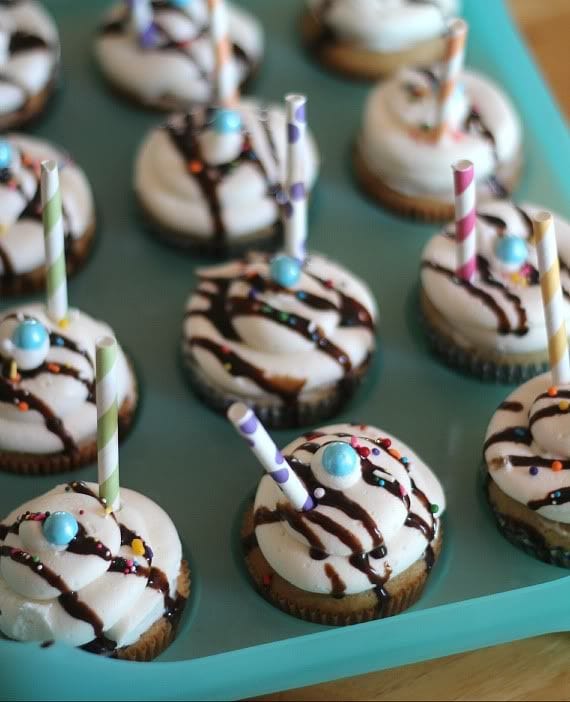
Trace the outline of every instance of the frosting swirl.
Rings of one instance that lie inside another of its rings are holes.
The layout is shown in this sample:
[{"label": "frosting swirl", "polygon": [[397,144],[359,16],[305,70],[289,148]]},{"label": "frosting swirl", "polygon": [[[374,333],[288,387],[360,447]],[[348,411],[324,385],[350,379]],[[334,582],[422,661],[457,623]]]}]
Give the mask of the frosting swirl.
[{"label": "frosting swirl", "polygon": [[183,350],[217,386],[242,398],[280,397],[284,402],[291,401],[314,389],[334,384],[367,362],[374,349],[374,332],[377,315],[375,302],[369,289],[359,280],[339,265],[317,254],[312,254],[307,260],[296,283],[286,289],[272,280],[268,255],[250,255],[247,259],[197,271],[201,282],[188,301],[183,331]]},{"label": "frosting swirl", "polygon": [[68,244],[83,237],[94,223],[95,216],[92,192],[84,172],[61,150],[43,141],[22,134],[9,134],[5,139],[12,148],[13,157],[9,167],[0,170],[0,278],[8,279],[12,276],[29,272],[44,264],[45,250],[41,210],[40,165],[42,160],[53,159],[58,162],[60,171],[60,187],[64,217],[65,236]]},{"label": "frosting swirl", "polygon": [[5,115],[17,111],[26,105],[29,100],[42,92],[54,78],[59,64],[60,50],[59,39],[55,23],[39,3],[26,0],[18,0],[14,2],[5,2],[0,5],[0,70],[3,78],[0,84],[0,115]]},{"label": "frosting swirl", "polygon": [[[121,510],[115,515],[107,516],[98,498],[96,485],[75,482],[58,486],[47,493],[26,503],[6,517],[0,524],[0,632],[10,638],[23,641],[56,640],[75,646],[82,646],[99,639],[118,648],[134,643],[153,623],[173,609],[181,560],[181,544],[175,528],[167,514],[151,500],[132,490],[121,489]],[[55,547],[47,540],[42,528],[47,514],[63,510],[78,521],[77,535],[65,547]],[[138,555],[131,545],[136,538],[143,544],[144,555]]]},{"label": "frosting swirl", "polygon": [[[69,326],[62,330],[49,319],[43,305],[31,304],[3,312],[0,318],[0,450],[39,454],[65,453],[73,454],[80,446],[96,441],[95,370],[95,344],[100,337],[114,334],[109,326],[75,310],[70,310]],[[10,338],[20,320],[33,319],[41,323],[49,333],[49,348],[44,362],[30,370],[18,369],[21,378],[14,382],[10,377],[10,354],[5,351],[2,343]],[[134,404],[136,397],[136,383],[123,351],[119,349],[117,365],[118,407],[126,400]]]},{"label": "frosting swirl", "polygon": [[[547,338],[539,279],[536,249],[532,242],[532,217],[541,208],[530,204],[517,205],[507,200],[496,200],[480,205],[477,210],[477,271],[474,279],[468,284],[455,276],[457,257],[453,223],[429,241],[422,254],[421,277],[422,288],[428,299],[453,328],[453,335],[465,345],[491,349],[508,354],[540,352],[547,349]],[[570,319],[570,223],[556,216],[556,232],[564,297],[564,312],[566,319]],[[523,259],[514,258],[514,265],[500,258],[497,246],[509,239],[521,246],[525,255]]]},{"label": "frosting swirl", "polygon": [[[209,103],[212,99],[214,58],[209,32],[208,8],[206,0],[198,0],[176,5],[165,0],[153,0],[152,5],[158,40],[157,46],[143,48],[130,29],[127,3],[117,4],[107,15],[96,41],[96,54],[101,68],[107,77],[129,95],[135,95],[144,102],[156,106],[187,108],[192,105]],[[229,38],[233,45],[237,76],[240,83],[247,79],[260,62],[263,50],[263,35],[261,27],[255,18],[248,13],[228,3]]]},{"label": "frosting swirl", "polygon": [[[316,507],[308,512],[295,512],[288,504],[277,484],[267,475],[263,477],[258,488],[254,505],[255,536],[262,553],[273,569],[287,581],[306,591],[336,595],[360,593],[383,585],[424,556],[430,568],[433,561],[431,546],[439,533],[439,518],[445,508],[445,498],[440,484],[428,467],[403,442],[369,425],[338,424],[320,429],[296,439],[283,450],[283,454],[315,500]],[[350,443],[359,454],[359,463],[355,480],[325,479],[322,462],[323,448],[334,442]]]},{"label": "frosting swirl", "polygon": [[469,71],[462,73],[462,83],[456,91],[451,120],[453,128],[436,143],[422,136],[422,130],[433,128],[436,103],[434,95],[439,83],[439,68],[435,70],[405,69],[386,82],[379,84],[370,94],[365,109],[363,126],[359,140],[359,152],[367,167],[392,189],[409,196],[426,196],[444,202],[453,201],[453,180],[450,175],[450,164],[463,159],[473,161],[480,194],[488,195],[500,188],[495,178],[507,183],[514,178],[519,165],[522,135],[520,122],[508,98],[489,79]]},{"label": "frosting swirl", "polygon": [[[236,134],[217,135],[211,127],[211,111],[203,110],[176,116],[164,127],[152,130],[141,146],[135,168],[135,188],[144,207],[154,219],[175,232],[221,241],[238,241],[248,235],[277,224],[280,216],[278,199],[285,176],[286,148],[286,119],[284,111],[278,106],[263,106],[255,100],[242,100],[237,109],[244,127]],[[305,172],[307,185],[312,186],[317,176],[318,158],[313,138],[308,134]]]}]

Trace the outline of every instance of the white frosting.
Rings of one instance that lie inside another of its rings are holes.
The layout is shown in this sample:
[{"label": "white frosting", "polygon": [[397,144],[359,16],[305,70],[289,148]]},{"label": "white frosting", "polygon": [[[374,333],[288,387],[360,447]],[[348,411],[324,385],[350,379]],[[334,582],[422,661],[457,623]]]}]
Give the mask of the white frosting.
[{"label": "white frosting", "polygon": [[[547,390],[553,385],[551,373],[547,372],[525,383],[508,396],[506,402],[513,402],[522,404],[521,410],[499,408],[493,417],[487,430],[486,441],[505,430],[520,428],[516,437],[511,431],[506,440],[492,440],[484,452],[490,476],[504,493],[525,506],[534,501],[546,500],[548,504],[539,507],[538,511],[544,518],[570,525],[570,503],[565,495],[557,496],[552,493],[570,489],[570,470],[557,471],[550,469],[554,460],[568,461],[570,454],[570,416],[567,409],[560,409],[558,404],[567,402],[570,395],[568,386],[558,386],[558,396],[550,397]],[[537,418],[536,413],[551,407],[554,414]],[[535,476],[528,469],[533,466],[539,469]]]},{"label": "white frosting", "polygon": [[[40,93],[54,77],[59,60],[60,50],[57,28],[51,18],[39,3],[26,0],[19,0],[10,5],[1,5],[0,10],[0,72],[3,78],[0,84],[0,114],[5,115],[21,109],[30,98]],[[17,32],[24,33],[43,40],[49,47],[32,48],[14,52],[10,51],[10,39]]]},{"label": "white frosting", "polygon": [[[284,182],[286,165],[286,115],[281,107],[272,105],[267,108],[267,131],[259,114],[265,107],[255,100],[241,100],[239,110],[246,133],[267,177],[250,161],[241,161],[223,179],[217,190],[225,232],[225,239],[234,240],[273,225],[279,218],[279,208],[274,197],[268,191],[270,187]],[[209,204],[195,176],[188,172],[187,159],[174,142],[167,129],[160,127],[151,131],[140,148],[135,169],[135,189],[146,210],[164,226],[177,232],[190,234],[208,239],[214,236],[215,227]],[[200,134],[201,146],[205,158],[210,155],[205,165],[214,165],[224,158],[230,161],[238,156],[243,137],[237,145],[233,135],[222,135],[217,141],[209,128]],[[314,184],[318,170],[318,154],[313,138],[308,133],[305,173],[305,178],[308,188]],[[178,114],[173,121],[174,128],[183,129],[184,116]],[[204,124],[204,114],[194,116],[197,124]]]},{"label": "white frosting", "polygon": [[[463,87],[459,87],[451,117],[454,128],[435,143],[415,134],[423,124],[434,125],[435,102],[432,87],[425,75],[411,69],[405,69],[389,80],[374,88],[366,103],[363,126],[359,141],[359,151],[368,168],[392,189],[408,196],[422,196],[452,203],[454,194],[451,165],[462,159],[473,161],[478,184],[483,184],[492,176],[501,172],[501,165],[506,170],[510,169],[518,159],[522,137],[520,121],[509,100],[496,85],[487,78],[472,72],[464,72],[462,76]],[[483,123],[495,139],[496,151],[488,138],[477,131],[457,129],[474,106],[478,109]],[[413,86],[422,94],[418,97],[410,97],[406,85]],[[413,123],[415,130],[409,128]]]},{"label": "white frosting", "polygon": [[[407,514],[417,514],[429,526],[433,525],[436,536],[439,529],[439,519],[445,508],[445,497],[439,481],[419,457],[398,439],[373,427],[344,424],[339,424],[316,430],[317,436],[302,437],[294,441],[283,450],[284,455],[309,465],[316,478],[319,472],[319,458],[301,447],[308,442],[321,445],[335,441],[350,442],[350,436],[356,436],[360,446],[371,449],[367,460],[378,469],[378,477],[388,482],[397,481],[410,501],[408,506],[405,501],[384,487],[366,482],[362,474],[350,487],[336,487],[344,496],[366,511],[382,535],[387,554],[380,559],[368,554],[368,561],[376,575],[382,576],[389,571],[393,578],[421,558],[428,546],[428,540],[419,529],[406,525]],[[304,590],[324,594],[331,594],[331,580],[325,572],[325,566],[332,566],[346,586],[346,595],[368,591],[374,586],[366,574],[352,565],[348,559],[353,551],[333,533],[299,512],[304,523],[320,540],[328,557],[321,560],[311,558],[309,540],[285,521],[268,524],[260,524],[254,529],[260,549],[272,568],[287,581]],[[325,496],[312,511],[330,519],[348,531],[360,543],[361,549],[357,553],[368,553],[378,547],[361,520],[350,517],[339,508],[325,503],[328,486],[324,485]],[[288,503],[279,487],[271,477],[267,475],[262,478],[255,497],[254,511],[263,508],[273,510]],[[371,450],[378,448],[378,439],[391,439],[391,446],[410,462],[406,465],[382,448],[376,456]],[[412,481],[438,509],[436,518],[431,514],[413,489]]]},{"label": "white frosting", "polygon": [[[310,256],[297,283],[289,289],[267,290],[257,294],[257,307],[268,306],[272,311],[267,316],[248,309],[248,313],[230,315],[239,340],[225,338],[208,313],[210,306],[207,294],[221,292],[220,300],[247,301],[253,285],[243,275],[256,273],[266,280],[270,278],[267,256],[251,257],[248,262],[238,261],[198,271],[201,282],[189,299],[183,330],[184,352],[196,362],[212,383],[224,390],[244,398],[263,398],[280,396],[276,389],[284,385],[295,395],[295,387],[299,396],[317,388],[326,387],[341,380],[345,372],[343,366],[333,357],[320,348],[318,343],[292,327],[289,316],[322,335],[342,351],[354,370],[365,362],[374,349],[374,333],[366,324],[358,323],[353,326],[341,326],[341,292],[360,303],[367,318],[375,323],[377,316],[376,305],[371,292],[365,284],[339,265],[315,253]],[[265,389],[245,375],[233,375],[232,370],[210,350],[200,346],[198,339],[206,340],[218,348],[223,348],[262,372],[264,380],[272,387]],[[296,296],[299,291],[317,296],[330,304],[328,309],[317,309]],[[218,279],[228,280],[229,286],[225,295],[214,281]],[[333,288],[328,288],[312,276],[331,282]],[[280,319],[280,313],[285,313],[285,319]]]},{"label": "white frosting", "polygon": [[[285,181],[287,134],[285,110],[273,104],[267,107],[267,132],[259,115],[264,106],[254,100],[241,100],[239,108],[245,130],[267,177],[251,161],[243,160],[225,176],[217,189],[224,227],[224,239],[233,241],[276,223],[279,218],[279,208],[274,196],[269,193],[269,188]],[[213,237],[215,228],[209,204],[195,176],[188,172],[187,161],[167,130],[161,127],[151,131],[141,146],[135,168],[135,188],[141,201],[152,216],[167,228],[207,239]],[[211,160],[206,160],[206,165],[214,165],[219,162],[218,148],[230,162],[238,155],[244,136],[237,145],[232,135],[222,135],[214,146],[209,143],[213,138],[211,130],[207,129],[200,134],[204,153],[212,152]],[[319,162],[316,146],[312,136],[308,133],[305,172],[305,179],[309,189],[316,180]],[[174,128],[183,128],[184,115],[177,115],[173,121]],[[200,125],[204,119],[204,115],[194,117]]]},{"label": "white frosting", "polygon": [[[100,33],[96,42],[96,54],[100,65],[107,78],[129,94],[135,94],[148,103],[157,103],[164,97],[176,100],[181,107],[210,102],[212,95],[212,76],[214,65],[214,55],[208,29],[208,12],[206,0],[193,0],[182,8],[168,7],[154,11],[154,22],[161,31],[158,48],[142,48],[126,22],[122,31],[110,33]],[[263,50],[263,33],[260,25],[250,14],[228,3],[229,36],[232,42],[241,48],[247,57],[248,63],[255,66],[260,62]],[[105,19],[106,24],[125,17],[125,3],[114,7]],[[236,61],[237,77],[240,82],[246,78],[251,68],[239,57]],[[166,37],[175,42],[186,44],[185,48],[159,48],[169,41]]]},{"label": "white frosting", "polygon": [[[38,193],[37,205],[41,204],[39,197],[41,160],[55,159],[60,167],[60,188],[64,212],[64,224],[66,233],[76,240],[82,237],[94,222],[95,212],[92,192],[84,172],[61,150],[44,141],[20,134],[9,134],[5,138],[13,148],[14,160],[9,170],[14,186],[10,187],[7,182],[0,182],[0,250],[8,259],[15,274],[27,273],[44,264],[45,248],[41,215],[21,218],[23,214]],[[5,274],[4,263],[0,258],[0,276]]]},{"label": "white frosting", "polygon": [[[316,13],[325,26],[332,30],[340,41],[351,43],[360,48],[386,53],[402,51],[411,48],[417,44],[437,38],[445,31],[445,20],[459,12],[459,0],[432,0],[423,4],[406,0],[333,0],[329,4],[322,0],[308,0],[309,8]],[[322,8],[326,3],[327,9]]]},{"label": "white frosting", "polygon": [[[27,391],[47,405],[62,421],[66,431],[78,447],[96,441],[96,406],[89,398],[89,385],[94,381],[95,345],[99,338],[114,334],[109,326],[76,310],[70,310],[70,322],[67,328],[61,329],[47,317],[45,306],[40,304],[31,304],[5,311],[0,317],[0,357],[2,353],[2,341],[10,338],[18,319],[6,319],[15,313],[32,317],[42,323],[49,332],[54,332],[74,342],[88,353],[91,363],[82,355],[64,347],[51,344],[45,364],[67,365],[78,372],[85,382],[61,372],[51,372],[46,368],[39,374],[34,373],[28,378],[24,371],[17,387]],[[43,417],[39,412],[32,409],[22,412],[15,404],[0,402],[0,450],[5,451],[48,454],[64,451],[62,440],[47,428]],[[117,386],[119,407],[126,399],[134,401],[136,397],[135,380],[123,351],[119,348],[117,364]],[[5,378],[0,378],[0,383],[10,382]]]},{"label": "white frosting", "polygon": [[[87,606],[102,622],[104,635],[120,647],[132,644],[165,613],[164,597],[160,591],[147,586],[148,576],[121,572],[108,572],[112,558],[118,557],[135,561],[143,568],[149,568],[147,559],[134,553],[130,545],[121,546],[120,523],[135,532],[153,552],[152,566],[161,570],[168,579],[171,596],[175,597],[181,561],[181,545],[176,529],[168,516],[159,506],[143,495],[124,488],[120,490],[121,508],[115,517],[106,515],[99,501],[94,496],[65,491],[65,485],[60,485],[42,496],[29,501],[6,517],[1,524],[10,526],[16,523],[27,510],[32,513],[62,511],[71,513],[89,536],[105,545],[101,552],[110,554],[106,557],[73,553],[65,547],[54,547],[43,537],[41,521],[23,521],[18,534],[10,533],[0,545],[22,550],[61,578],[68,590],[77,592],[78,601]],[[58,599],[61,592],[31,567],[7,556],[0,557],[0,631],[9,638],[24,641],[54,640],[80,647],[96,638],[92,623],[71,616]],[[97,484],[87,484],[90,490],[97,495]]]},{"label": "white frosting", "polygon": [[[504,200],[496,200],[482,205],[478,208],[477,229],[477,252],[488,262],[492,279],[502,286],[491,285],[482,278],[480,266],[472,283],[476,290],[485,293],[507,316],[510,329],[508,333],[500,333],[497,314],[483,301],[454,279],[424,264],[430,262],[453,272],[458,266],[453,224],[430,240],[423,251],[421,277],[422,288],[429,300],[452,328],[455,341],[461,346],[489,349],[508,354],[540,352],[547,349],[547,338],[541,292],[538,282],[536,249],[532,243],[530,226],[514,203]],[[534,284],[527,284],[529,276],[520,277],[517,272],[508,272],[495,255],[494,248],[498,238],[497,227],[485,220],[484,215],[498,217],[506,223],[506,234],[518,236],[526,240],[528,255],[527,263],[533,268]],[[556,235],[561,266],[561,280],[564,291],[570,293],[570,224],[556,215],[555,220]],[[515,295],[526,315],[526,332],[522,334],[520,314],[515,300],[509,299],[508,295]],[[530,218],[541,209],[536,205],[525,204],[520,207]],[[565,319],[570,322],[570,303],[568,297],[563,297]]]}]

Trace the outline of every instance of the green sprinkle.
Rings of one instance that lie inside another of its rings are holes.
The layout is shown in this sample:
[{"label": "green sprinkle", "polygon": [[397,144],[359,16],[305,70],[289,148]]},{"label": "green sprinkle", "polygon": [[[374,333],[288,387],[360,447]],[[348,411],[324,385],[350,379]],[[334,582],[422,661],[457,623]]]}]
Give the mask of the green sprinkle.
[{"label": "green sprinkle", "polygon": [[439,512],[439,506],[436,504],[431,504],[430,507],[430,512],[433,514],[437,514],[435,513]]}]

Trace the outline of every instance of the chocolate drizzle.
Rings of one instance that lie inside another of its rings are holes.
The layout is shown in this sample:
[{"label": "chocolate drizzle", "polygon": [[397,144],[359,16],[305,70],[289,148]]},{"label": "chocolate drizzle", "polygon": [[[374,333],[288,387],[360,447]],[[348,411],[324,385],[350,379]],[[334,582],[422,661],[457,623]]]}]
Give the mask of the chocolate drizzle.
[{"label": "chocolate drizzle", "polygon": [[522,403],[515,401],[505,401],[500,404],[499,409],[501,410],[513,412],[518,412],[522,411],[524,407]]}]

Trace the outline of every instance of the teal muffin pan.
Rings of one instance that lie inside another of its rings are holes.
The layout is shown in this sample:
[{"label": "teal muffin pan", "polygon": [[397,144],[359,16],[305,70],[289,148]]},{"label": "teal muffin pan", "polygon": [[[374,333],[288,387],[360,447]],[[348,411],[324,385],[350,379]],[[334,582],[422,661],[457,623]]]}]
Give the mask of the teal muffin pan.
[{"label": "teal muffin pan", "polygon": [[[367,200],[356,187],[351,170],[351,151],[369,86],[335,77],[319,68],[301,49],[298,27],[303,1],[244,0],[241,4],[259,16],[266,30],[266,58],[253,92],[276,102],[291,91],[308,93],[310,122],[323,154],[322,173],[313,208],[309,247],[341,261],[370,284],[381,306],[379,350],[367,381],[337,419],[377,425],[403,439],[431,466],[443,483],[448,496],[443,554],[419,603],[399,617],[338,629],[302,622],[275,609],[257,594],[249,582],[240,554],[239,527],[245,505],[262,471],[227,421],[204,407],[187,387],[178,356],[183,308],[201,261],[162,244],[149,235],[132,193],[133,159],[146,131],[162,117],[139,109],[111,94],[97,70],[92,54],[93,36],[108,2],[104,0],[46,0],[60,27],[63,46],[63,85],[48,113],[32,132],[64,145],[84,168],[94,188],[100,220],[98,243],[87,268],[69,282],[70,303],[110,323],[134,360],[142,384],[143,400],[135,427],[121,449],[121,482],[159,502],[175,521],[192,568],[193,590],[175,641],[157,661],[145,664],[109,660],[58,644],[49,647],[0,641],[0,699],[224,699],[245,697],[396,666],[570,627],[568,603],[570,580],[564,570],[538,562],[511,546],[497,531],[480,491],[479,474],[483,437],[492,412],[510,390],[458,375],[430,356],[417,319],[417,285],[420,251],[437,228],[394,217]],[[570,142],[566,126],[515,29],[502,1],[465,0],[465,14],[471,26],[467,63],[493,77],[514,100],[525,126],[525,169],[517,195],[570,216]],[[0,474],[0,515],[67,479],[95,480],[96,468],[92,466],[61,476],[33,477]],[[273,432],[280,446],[297,436],[295,431]]]}]

